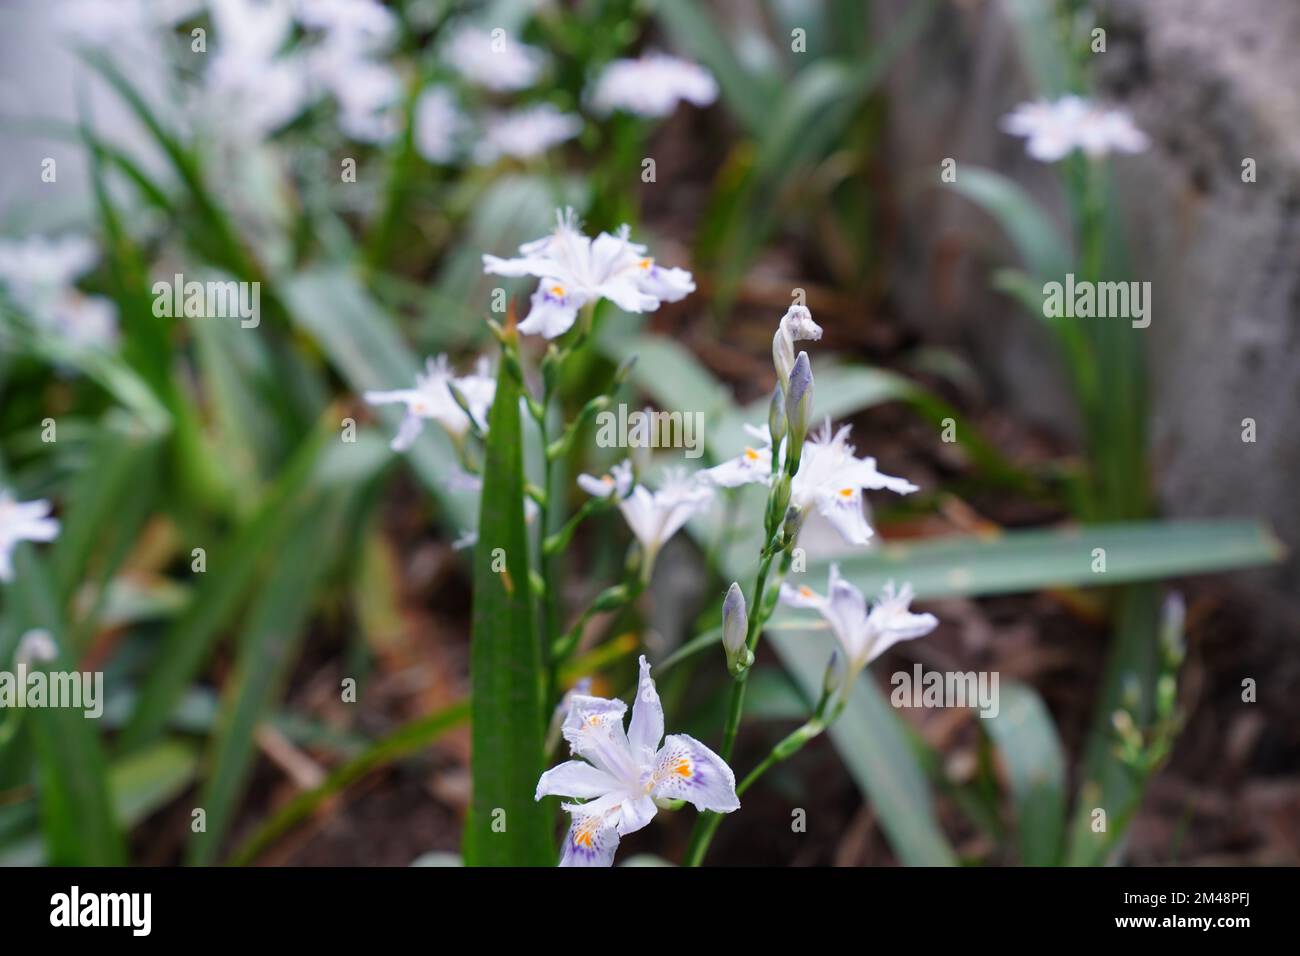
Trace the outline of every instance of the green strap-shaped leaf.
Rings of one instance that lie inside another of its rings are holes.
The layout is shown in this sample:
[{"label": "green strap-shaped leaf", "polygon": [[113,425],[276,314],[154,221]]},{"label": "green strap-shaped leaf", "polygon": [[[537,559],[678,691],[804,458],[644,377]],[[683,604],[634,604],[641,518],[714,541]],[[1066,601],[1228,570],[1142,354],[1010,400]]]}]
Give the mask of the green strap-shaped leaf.
[{"label": "green strap-shaped leaf", "polygon": [[524,513],[524,467],[519,384],[502,363],[490,416],[485,455],[478,538],[475,551],[471,657],[473,797],[465,835],[465,858],[470,865],[553,865],[556,860],[546,810],[533,796],[542,769],[543,675],[530,586],[529,544]]},{"label": "green strap-shaped leaf", "polygon": [[998,714],[979,722],[996,746],[1007,775],[1017,815],[1021,863],[1033,866],[1053,866],[1060,861],[1066,814],[1066,765],[1064,753],[1052,719],[1039,695],[1028,685],[1012,682],[1000,687]]},{"label": "green strap-shaped leaf", "polygon": [[[1074,260],[1069,244],[1040,204],[1022,187],[1003,175],[990,170],[969,166],[963,168],[956,181],[949,187],[973,202],[995,219],[1011,240],[1031,276],[1040,282],[1051,280],[1063,281]],[[1031,312],[1041,315],[1041,298]]]},{"label": "green strap-shaped leaf", "polygon": [[205,866],[215,861],[243,794],[257,755],[256,736],[257,726],[266,718],[297,657],[308,623],[313,599],[341,533],[339,495],[306,501],[268,577],[241,638],[236,664],[224,690],[220,714],[210,746],[199,803],[207,812],[206,828],[192,837],[187,848],[187,863]]},{"label": "green strap-shaped leaf", "polygon": [[[887,581],[910,582],[919,597],[965,596],[1025,592],[1065,586],[1099,587],[1270,564],[1281,559],[1285,549],[1265,526],[1249,519],[1211,519],[1203,520],[1131,522],[1088,525],[1076,528],[1015,531],[990,537],[966,536],[885,544],[867,553],[839,560],[842,573],[867,594],[876,594]],[[826,568],[810,565],[808,576],[813,582],[824,578]]]}]

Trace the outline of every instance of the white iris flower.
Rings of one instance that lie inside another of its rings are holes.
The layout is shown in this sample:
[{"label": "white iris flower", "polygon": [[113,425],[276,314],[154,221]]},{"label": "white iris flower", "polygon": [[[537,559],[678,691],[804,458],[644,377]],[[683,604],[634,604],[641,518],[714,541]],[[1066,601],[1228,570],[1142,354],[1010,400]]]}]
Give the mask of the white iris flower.
[{"label": "white iris flower", "polygon": [[784,582],[781,588],[781,600],[792,607],[815,609],[827,621],[844,656],[841,690],[845,690],[865,667],[896,643],[921,637],[933,631],[939,621],[930,613],[917,614],[909,611],[913,593],[909,583],[896,591],[892,582],[886,585],[876,603],[869,608],[861,591],[841,576],[837,565],[831,565],[827,596],[819,595],[806,586],[796,588]]},{"label": "white iris flower", "polygon": [[14,573],[12,558],[16,546],[22,541],[51,542],[59,533],[59,522],[49,516],[52,509],[51,503],[43,499],[26,502],[18,502],[9,491],[0,491],[0,581],[13,581]]},{"label": "white iris flower", "polygon": [[479,429],[486,430],[488,411],[495,396],[496,383],[486,358],[480,358],[473,373],[460,377],[454,375],[444,354],[435,359],[428,359],[424,374],[417,373],[415,388],[389,391],[369,391],[364,394],[365,401],[373,405],[400,403],[406,406],[407,412],[391,445],[393,450],[401,452],[409,449],[422,430],[425,419],[437,421],[458,443],[471,426],[471,420],[451,392],[451,386],[455,386],[465,400]]},{"label": "white iris flower", "polygon": [[652,492],[642,485],[636,485],[628,495],[620,500],[618,506],[629,528],[640,544],[643,552],[642,573],[645,581],[649,581],[655,559],[661,547],[713,498],[713,489],[692,477],[688,477],[682,469],[667,474],[659,490]]},{"label": "white iris flower", "polygon": [[626,497],[633,485],[634,480],[631,461],[625,460],[611,468],[609,472],[599,477],[586,474],[579,475],[577,483],[581,489],[596,498],[613,498],[621,500]]},{"label": "white iris flower", "polygon": [[470,83],[497,92],[517,91],[533,86],[539,77],[546,61],[544,55],[535,48],[518,42],[503,31],[499,35],[471,26],[463,26],[452,34],[444,50],[444,59]]},{"label": "white iris flower", "polygon": [[600,114],[620,110],[651,118],[663,117],[671,113],[682,100],[703,107],[715,102],[719,88],[711,73],[699,65],[660,53],[649,53],[636,59],[619,59],[606,66],[594,84],[590,97],[592,108]]},{"label": "white iris flower", "polygon": [[1053,102],[1041,101],[1021,104],[1002,120],[1002,129],[1009,134],[1026,138],[1027,155],[1042,162],[1057,162],[1076,150],[1081,150],[1091,158],[1098,158],[1113,152],[1124,153],[1140,153],[1148,147],[1149,140],[1125,111],[1101,106],[1081,97],[1070,95]]},{"label": "white iris flower", "polygon": [[680,268],[663,268],[646,255],[646,246],[630,242],[626,225],[615,234],[603,233],[593,239],[583,234],[572,208],[557,214],[557,226],[552,234],[520,246],[520,257],[504,259],[491,255],[483,255],[484,272],[506,276],[534,276],[542,280],[533,296],[530,312],[518,329],[525,334],[540,334],[551,340],[571,329],[580,307],[604,298],[627,312],[648,312],[657,310],[663,301],[676,302],[695,290],[692,274]]},{"label": "white iris flower", "polygon": [[31,314],[32,318],[63,341],[75,346],[110,347],[117,339],[117,310],[112,301],[103,297],[84,295],[74,285],[75,280],[91,269],[97,258],[95,244],[85,237],[71,236],[53,239],[38,235],[15,240],[0,240],[0,281],[18,305]]},{"label": "white iris flower", "polygon": [[504,156],[525,160],[540,156],[550,149],[577,136],[583,128],[583,122],[578,116],[564,112],[550,104],[543,103],[508,112],[493,114],[485,119],[482,140],[475,152],[475,160],[481,164],[489,164]]},{"label": "white iris flower", "polygon": [[560,866],[611,866],[620,838],[645,827],[657,813],[656,800],[685,800],[701,811],[731,812],[739,808],[734,773],[716,753],[689,735],[664,735],[664,712],[646,658],[641,655],[639,685],[629,728],[624,729],[625,702],[575,694],[561,730],[574,755],[585,759],[568,761],[543,773],[536,788],[536,799],[557,794],[579,801],[562,804],[573,817],[560,860]]}]

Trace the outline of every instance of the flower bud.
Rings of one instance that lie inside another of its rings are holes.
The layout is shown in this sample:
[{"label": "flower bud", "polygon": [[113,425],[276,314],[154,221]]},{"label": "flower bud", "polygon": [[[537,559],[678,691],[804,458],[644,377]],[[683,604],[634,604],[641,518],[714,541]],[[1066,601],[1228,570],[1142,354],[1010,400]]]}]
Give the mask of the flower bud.
[{"label": "flower bud", "polygon": [[785,408],[785,398],[782,386],[779,382],[774,389],[769,407],[769,414],[768,423],[774,462],[776,461],[780,446],[787,432],[787,422]]},{"label": "flower bud", "polygon": [[483,437],[483,430],[476,418],[468,400],[459,386],[450,378],[445,385],[457,405],[465,415],[469,423],[469,429],[479,436]]},{"label": "flower bud", "polygon": [[773,361],[778,377],[778,384],[783,387],[788,384],[789,378],[795,359],[793,343],[787,332],[782,328],[778,328],[773,340]]},{"label": "flower bud", "polygon": [[620,609],[632,596],[626,585],[619,584],[608,588],[599,595],[592,604],[592,609],[597,612],[602,612]]},{"label": "flower bud", "polygon": [[740,675],[752,662],[752,654],[747,647],[748,625],[746,603],[741,589],[738,583],[733,582],[724,598],[723,611],[722,640],[729,670],[734,675]]},{"label": "flower bud", "polygon": [[638,360],[638,354],[632,354],[623,360],[618,367],[615,372],[612,383],[611,392],[616,390],[626,383],[630,376]]},{"label": "flower bud", "polygon": [[786,547],[790,546],[796,541],[804,521],[805,513],[799,505],[790,505],[786,511],[783,524],[783,542]]},{"label": "flower bud", "polygon": [[773,341],[773,359],[778,378],[783,387],[787,386],[795,360],[795,356],[793,342],[801,340],[820,340],[823,331],[812,319],[810,311],[803,305],[792,305],[781,320]]},{"label": "flower bud", "polygon": [[1185,605],[1181,593],[1175,592],[1166,597],[1162,610],[1161,635],[1161,646],[1164,653],[1166,666],[1176,670],[1182,663],[1186,652],[1184,631],[1185,625]]},{"label": "flower bud", "polygon": [[807,431],[812,408],[814,385],[809,358],[806,352],[800,352],[790,374],[789,386],[786,396],[786,414],[789,432],[789,445],[788,460],[797,466],[802,447]]},{"label": "flower bud", "polygon": [[1177,690],[1176,680],[1172,674],[1164,674],[1158,679],[1156,687],[1156,707],[1157,717],[1163,720],[1169,719],[1173,714],[1176,706]]},{"label": "flower bud", "polygon": [[[847,675],[839,650],[832,650],[823,678],[821,696],[816,709],[816,714],[819,718],[826,715],[828,723],[843,705],[843,699]],[[833,700],[836,708],[832,710]]]}]

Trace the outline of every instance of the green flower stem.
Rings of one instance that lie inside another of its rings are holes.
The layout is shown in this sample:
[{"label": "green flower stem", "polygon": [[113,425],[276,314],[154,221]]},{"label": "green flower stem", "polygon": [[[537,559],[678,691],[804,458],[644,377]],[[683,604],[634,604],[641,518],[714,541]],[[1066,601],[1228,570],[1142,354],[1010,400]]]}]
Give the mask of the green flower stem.
[{"label": "green flower stem", "polygon": [[636,576],[623,583],[606,588],[579,617],[572,627],[560,638],[556,641],[552,649],[552,660],[557,667],[563,664],[575,651],[587,624],[595,614],[618,610],[632,603],[642,592],[644,585],[640,577]]},{"label": "green flower stem", "polygon": [[544,480],[545,502],[539,505],[539,526],[541,533],[539,561],[543,583],[541,625],[542,654],[545,677],[545,703],[548,708],[556,700],[558,663],[565,655],[556,656],[555,650],[568,644],[568,638],[557,640],[560,624],[559,596],[562,592],[563,584],[557,549],[549,551],[546,546],[549,537],[564,527],[563,500],[557,485],[559,455],[550,455],[553,440],[564,441],[551,436],[549,418],[565,368],[571,356],[586,343],[592,323],[595,306],[594,302],[583,307],[579,320],[580,331],[567,346],[550,352],[542,364],[543,394],[540,408],[533,412],[540,432]]},{"label": "green flower stem", "polygon": [[[737,797],[741,796],[770,768],[794,755],[826,728],[821,719],[814,717],[777,743],[768,754],[740,783],[736,789]],[[706,811],[699,816],[684,862],[686,866],[697,867],[701,864],[713,837],[725,815]]]},{"label": "green flower stem", "polygon": [[[759,566],[751,599],[746,644],[751,656],[755,656],[763,628],[775,610],[780,584],[788,573],[793,559],[794,538],[784,539],[784,519],[794,475],[798,471],[801,443],[788,442],[782,469],[778,470],[775,450],[772,469],[773,477],[765,508],[766,540],[760,554]],[[747,674],[746,670],[734,676],[728,707],[720,755],[726,763],[731,759],[743,714]],[[697,866],[702,860],[721,815],[707,811],[698,815],[686,853],[686,865]],[[776,579],[769,592],[768,580],[774,560],[779,553],[781,558]]]},{"label": "green flower stem", "polygon": [[583,521],[609,504],[605,499],[589,498],[560,530],[546,537],[543,544],[543,554],[549,557],[558,554],[567,547],[577,529]]},{"label": "green flower stem", "polygon": [[[770,598],[779,588],[792,562],[792,547],[780,552],[774,552],[770,541],[764,550],[757,575],[754,594],[750,603],[755,612],[750,616],[746,644],[751,654],[755,653],[763,627],[775,609],[775,600]],[[748,670],[737,675],[732,686],[720,757],[725,761],[730,761],[742,719]],[[699,866],[722,815],[706,811],[698,816],[686,853],[686,866]],[[777,553],[783,556],[773,586],[769,591],[768,580],[772,563]]]},{"label": "green flower stem", "polygon": [[742,781],[737,788],[737,796],[742,795],[772,766],[789,758],[799,751],[809,742],[821,734],[825,728],[825,724],[818,718],[812,718],[775,745],[769,753]]}]

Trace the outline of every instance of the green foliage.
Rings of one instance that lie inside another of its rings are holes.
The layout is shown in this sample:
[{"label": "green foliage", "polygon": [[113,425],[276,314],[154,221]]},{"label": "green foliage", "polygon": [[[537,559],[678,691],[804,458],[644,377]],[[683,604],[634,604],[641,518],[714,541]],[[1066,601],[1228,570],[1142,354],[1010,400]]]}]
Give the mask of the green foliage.
[{"label": "green foliage", "polygon": [[532,595],[528,537],[524,515],[524,475],[522,429],[519,410],[520,386],[503,361],[498,375],[496,395],[489,418],[479,530],[474,559],[474,598],[471,654],[473,753],[473,800],[465,836],[465,860],[471,865],[551,865],[554,861],[554,849],[548,833],[548,815],[532,794],[542,770],[543,670]]}]

